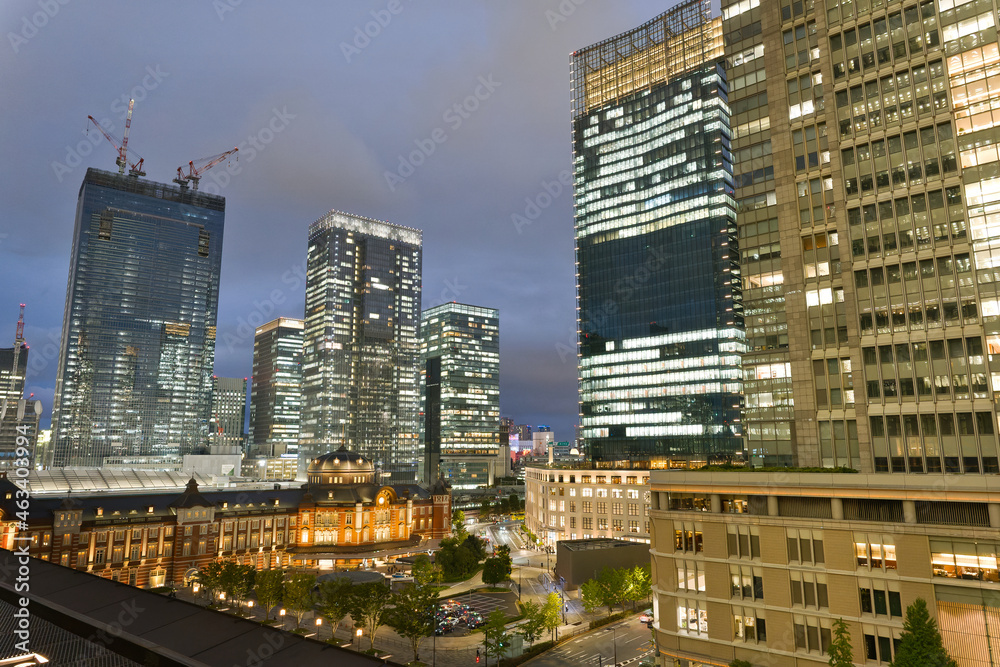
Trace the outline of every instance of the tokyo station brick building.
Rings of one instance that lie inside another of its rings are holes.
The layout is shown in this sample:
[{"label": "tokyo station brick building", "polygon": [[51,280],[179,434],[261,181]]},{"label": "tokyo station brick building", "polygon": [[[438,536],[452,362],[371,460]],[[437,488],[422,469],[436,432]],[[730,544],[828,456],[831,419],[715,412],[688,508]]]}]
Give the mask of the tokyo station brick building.
[{"label": "tokyo station brick building", "polygon": [[231,560],[260,569],[283,567],[322,569],[353,566],[368,558],[393,558],[425,549],[427,541],[448,536],[451,525],[451,491],[441,480],[429,488],[413,484],[378,485],[376,471],[370,459],[342,449],[311,460],[306,484],[298,488],[201,490],[193,478],[182,493],[75,493],[65,497],[30,497],[26,527],[18,516],[19,488],[9,480],[0,478],[0,548],[17,549],[28,535],[31,556],[135,586],[150,587],[188,584],[196,570],[217,559]]}]

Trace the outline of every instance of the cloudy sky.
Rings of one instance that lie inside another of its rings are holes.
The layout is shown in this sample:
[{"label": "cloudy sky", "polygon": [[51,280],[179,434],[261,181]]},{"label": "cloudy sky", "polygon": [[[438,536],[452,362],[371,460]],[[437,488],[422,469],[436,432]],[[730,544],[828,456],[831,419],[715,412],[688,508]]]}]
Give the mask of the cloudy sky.
[{"label": "cloudy sky", "polygon": [[423,307],[453,300],[501,309],[501,410],[519,423],[552,424],[558,439],[571,439],[577,411],[575,345],[572,195],[559,181],[571,166],[569,52],[631,28],[665,10],[672,2],[592,0],[269,2],[262,0],[210,0],[147,3],[70,0],[5,0],[0,6],[3,42],[0,46],[0,202],[0,346],[12,345],[19,302],[27,302],[26,335],[31,348],[29,390],[44,401],[47,421],[54,387],[76,199],[87,166],[115,170],[115,150],[89,125],[88,114],[121,137],[128,97],[137,99],[129,144],[144,160],[148,178],[169,183],[179,166],[241,145],[239,161],[208,171],[201,189],[225,195],[227,206],[215,373],[225,376],[250,375],[253,326],[277,315],[303,317],[304,287],[281,278],[304,267],[308,225],[333,208],[424,230]]}]

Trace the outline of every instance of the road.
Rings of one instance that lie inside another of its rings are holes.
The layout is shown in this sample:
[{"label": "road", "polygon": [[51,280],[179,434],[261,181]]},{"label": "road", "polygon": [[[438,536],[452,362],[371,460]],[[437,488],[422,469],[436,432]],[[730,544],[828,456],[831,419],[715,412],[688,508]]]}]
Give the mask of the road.
[{"label": "road", "polygon": [[604,666],[638,664],[640,659],[652,655],[651,634],[646,625],[638,621],[638,616],[634,616],[625,621],[615,623],[570,641],[527,662],[532,667],[563,667],[569,663],[583,667],[599,667]]}]

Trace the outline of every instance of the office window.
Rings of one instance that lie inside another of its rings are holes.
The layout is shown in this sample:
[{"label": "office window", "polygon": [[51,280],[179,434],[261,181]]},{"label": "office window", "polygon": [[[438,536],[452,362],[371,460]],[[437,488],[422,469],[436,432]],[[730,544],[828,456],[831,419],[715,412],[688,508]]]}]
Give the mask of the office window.
[{"label": "office window", "polygon": [[704,552],[704,547],[702,533],[702,524],[697,522],[685,523],[675,522],[675,551]]},{"label": "office window", "polygon": [[790,562],[798,562],[812,564],[821,564],[825,562],[825,554],[822,536],[822,531],[809,530],[787,529],[786,536],[788,558]]},{"label": "office window", "polygon": [[897,566],[895,545],[893,537],[876,534],[854,533],[856,559],[858,567],[873,569],[895,570]]},{"label": "office window", "polygon": [[764,610],[757,609],[746,607],[734,607],[734,634],[736,639],[746,642],[766,642],[767,636],[765,614]]},{"label": "office window", "polygon": [[678,631],[690,635],[707,636],[708,632],[708,615],[705,607],[706,603],[698,600],[687,599],[678,601]]},{"label": "office window", "polygon": [[759,528],[756,526],[733,526],[731,525],[727,527],[727,538],[728,552],[730,557],[751,558],[760,558]]},{"label": "office window", "polygon": [[704,565],[695,560],[676,560],[677,578],[679,590],[695,591],[705,592],[705,578]]},{"label": "office window", "polygon": [[791,572],[790,576],[791,594],[793,605],[811,607],[819,609],[828,607],[828,596],[826,575],[800,572]]}]

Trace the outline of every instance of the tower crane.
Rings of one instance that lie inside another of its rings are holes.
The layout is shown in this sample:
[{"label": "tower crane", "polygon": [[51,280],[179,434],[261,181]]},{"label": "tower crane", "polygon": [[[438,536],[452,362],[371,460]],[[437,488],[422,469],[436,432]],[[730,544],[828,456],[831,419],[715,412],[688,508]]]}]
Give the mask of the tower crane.
[{"label": "tower crane", "polygon": [[130,164],[128,161],[128,141],[134,104],[134,99],[130,99],[127,113],[124,136],[120,143],[113,138],[98,122],[93,116],[88,116],[88,118],[114,147],[118,153],[116,163],[119,168],[119,174],[124,175],[126,166],[129,166],[129,175],[135,177],[147,175],[142,169],[144,158],[133,152],[139,158],[138,162]]},{"label": "tower crane", "polygon": [[[221,154],[215,156],[189,161],[188,166],[188,174],[183,174],[183,167],[177,167],[177,177],[172,180],[183,188],[188,187],[188,181],[191,182],[193,190],[197,190],[199,181],[204,172],[223,161],[229,156],[238,152],[238,146]],[[195,167],[196,162],[200,163],[205,162],[202,166]]]}]

